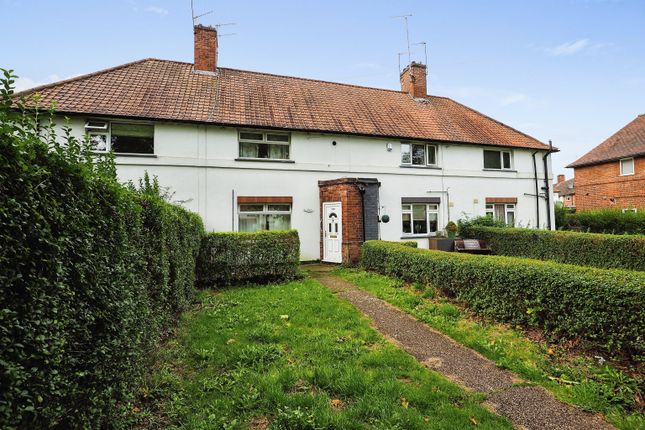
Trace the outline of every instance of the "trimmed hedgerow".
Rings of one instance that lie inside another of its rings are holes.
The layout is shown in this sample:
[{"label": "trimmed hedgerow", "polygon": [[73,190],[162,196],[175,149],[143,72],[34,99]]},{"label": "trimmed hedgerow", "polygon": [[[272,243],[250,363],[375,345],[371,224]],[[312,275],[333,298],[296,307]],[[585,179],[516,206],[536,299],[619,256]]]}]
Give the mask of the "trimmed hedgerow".
[{"label": "trimmed hedgerow", "polygon": [[476,311],[502,322],[540,327],[549,335],[555,337],[584,339],[613,353],[620,351],[630,356],[645,353],[645,314],[642,309],[645,298],[645,273],[632,271],[599,269],[511,257],[471,255],[411,248],[391,243],[368,241],[362,247],[362,264],[366,269],[410,281],[430,284],[466,303]]},{"label": "trimmed hedgerow", "polygon": [[645,234],[645,213],[644,208],[636,212],[630,211],[622,212],[622,209],[606,208],[604,209],[588,210],[565,214],[560,225],[559,223],[557,227],[566,230],[572,230],[586,232],[610,234]]},{"label": "trimmed hedgerow", "polygon": [[488,227],[471,225],[461,231],[463,237],[485,239],[495,254],[546,260],[551,260],[563,263],[598,267],[645,271],[645,235],[616,235],[515,228],[506,228]]},{"label": "trimmed hedgerow", "polygon": [[35,112],[12,108],[12,76],[6,71],[0,90],[0,321],[0,428],[104,428],[119,422],[145,371],[150,350],[160,338],[165,327],[193,300],[195,263],[204,229],[199,217],[164,201],[158,192],[158,187],[147,179],[140,188],[118,184],[112,156],[95,156],[86,144],[71,137],[69,127],[57,137],[51,114],[41,114],[38,122]]},{"label": "trimmed hedgerow", "polygon": [[226,232],[222,233],[210,233],[203,238],[198,264],[197,281],[201,287],[211,287],[254,282],[263,283],[297,277],[299,262],[299,238],[296,230],[289,231],[265,231],[253,233]]}]

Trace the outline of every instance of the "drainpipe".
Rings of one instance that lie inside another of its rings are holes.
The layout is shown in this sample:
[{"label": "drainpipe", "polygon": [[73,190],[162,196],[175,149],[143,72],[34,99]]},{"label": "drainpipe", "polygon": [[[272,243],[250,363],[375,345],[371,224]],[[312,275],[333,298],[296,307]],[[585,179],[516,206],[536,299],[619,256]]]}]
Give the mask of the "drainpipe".
[{"label": "drainpipe", "polygon": [[547,227],[550,231],[552,226],[551,220],[550,201],[550,187],[548,175],[548,157],[553,151],[552,141],[549,139],[549,148],[546,152],[543,157],[544,173],[544,186],[542,187],[545,193],[546,206],[547,210]]},{"label": "drainpipe", "polygon": [[535,150],[532,154],[533,163],[534,177],[535,192],[536,208],[536,212],[537,228],[540,229],[540,218],[539,197],[540,199],[539,192],[539,183],[537,171],[537,165],[535,156],[539,151]]},{"label": "drainpipe", "polygon": [[362,242],[365,242],[366,235],[365,220],[365,205],[364,201],[365,195],[365,187],[363,184],[359,184],[361,185],[358,185],[358,189],[361,195],[361,204],[362,226]]}]

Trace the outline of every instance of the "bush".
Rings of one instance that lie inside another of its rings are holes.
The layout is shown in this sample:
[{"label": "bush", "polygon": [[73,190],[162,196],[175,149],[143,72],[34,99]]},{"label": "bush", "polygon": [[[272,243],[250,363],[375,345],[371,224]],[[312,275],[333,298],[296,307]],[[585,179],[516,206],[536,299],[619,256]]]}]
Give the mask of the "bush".
[{"label": "bush", "polygon": [[555,261],[562,263],[590,266],[602,268],[617,268],[631,270],[645,271],[645,235],[613,235],[514,228],[502,228],[473,226],[462,230],[462,236],[486,240],[495,254]]},{"label": "bush", "polygon": [[565,229],[567,222],[567,217],[575,213],[575,208],[568,208],[563,205],[562,202],[556,202],[554,206],[555,225],[556,229]]},{"label": "bush", "polygon": [[645,274],[641,272],[599,269],[502,256],[485,256],[416,249],[378,241],[368,241],[362,247],[362,264],[368,270],[414,282],[430,284],[457,298],[484,315],[503,322],[540,327],[550,336],[566,338],[582,338],[613,353],[620,351],[630,355],[642,354],[645,350],[645,314],[642,309],[645,298]]},{"label": "bush", "polygon": [[279,280],[296,278],[298,272],[299,262],[299,238],[296,230],[290,231],[265,231],[254,233],[239,233],[235,232],[217,233],[210,233],[203,239],[198,264],[198,282],[201,287],[210,287],[252,282],[263,283]]},{"label": "bush", "polygon": [[12,109],[12,77],[7,71],[0,87],[0,250],[0,387],[0,428],[101,428],[115,424],[131,399],[148,363],[148,353],[162,335],[162,330],[191,302],[194,286],[194,267],[204,229],[198,216],[163,201],[156,191],[157,187],[148,180],[139,189],[117,183],[112,156],[94,156],[87,144],[71,137],[69,128],[65,128],[63,136],[56,136],[51,114],[39,115],[40,129],[33,111]]},{"label": "bush", "polygon": [[645,211],[633,212],[629,211],[624,213],[619,209],[609,209],[589,210],[566,214],[562,224],[557,227],[566,230],[571,230],[596,233],[615,234],[645,234]]},{"label": "bush", "polygon": [[490,216],[481,216],[473,218],[467,218],[458,220],[458,228],[459,234],[463,236],[463,231],[467,230],[472,227],[477,226],[502,227],[506,227],[506,224],[502,220],[497,220]]}]

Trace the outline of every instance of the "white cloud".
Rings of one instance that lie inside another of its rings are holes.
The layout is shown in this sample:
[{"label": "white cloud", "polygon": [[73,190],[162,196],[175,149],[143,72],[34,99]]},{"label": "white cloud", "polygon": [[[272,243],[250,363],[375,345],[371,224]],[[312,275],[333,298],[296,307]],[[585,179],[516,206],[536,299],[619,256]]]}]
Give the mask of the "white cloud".
[{"label": "white cloud", "polygon": [[546,49],[547,53],[553,56],[570,56],[580,52],[586,48],[590,47],[590,40],[585,38],[570,42],[566,42],[554,47]]},{"label": "white cloud", "polygon": [[478,87],[459,86],[457,87],[437,87],[440,91],[458,100],[466,103],[477,103],[481,101],[485,101],[503,107],[519,104],[532,106],[535,102],[528,95],[518,92],[501,89]]},{"label": "white cloud", "polygon": [[166,9],[160,7],[154,6],[150,6],[143,9],[147,12],[155,13],[156,14],[161,16],[165,16],[168,15],[169,11]]},{"label": "white cloud", "polygon": [[73,78],[79,75],[73,75],[63,78],[55,74],[52,74],[43,79],[35,79],[28,77],[18,77],[15,81],[15,87],[14,91],[18,92],[30,89],[35,87]]},{"label": "white cloud", "polygon": [[499,103],[503,106],[507,106],[528,101],[528,96],[524,94],[520,93],[512,93],[505,95],[500,99]]}]

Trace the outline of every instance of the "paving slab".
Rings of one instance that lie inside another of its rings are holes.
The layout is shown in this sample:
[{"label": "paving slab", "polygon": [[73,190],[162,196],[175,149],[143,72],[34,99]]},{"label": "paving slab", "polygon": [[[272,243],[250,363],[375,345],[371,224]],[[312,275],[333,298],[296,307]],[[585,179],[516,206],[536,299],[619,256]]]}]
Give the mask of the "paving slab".
[{"label": "paving slab", "polygon": [[484,404],[498,414],[507,417],[517,428],[531,430],[594,430],[615,429],[600,416],[587,413],[574,406],[559,401],[543,388],[539,387],[515,385],[523,380],[509,371],[498,368],[494,363],[477,352],[458,343],[452,339],[386,302],[329,273],[332,267],[324,265],[304,266],[313,277],[336,293],[340,297],[350,302],[372,321],[375,328],[391,341],[415,357],[420,363],[452,380],[468,390],[486,393],[489,397]]}]

